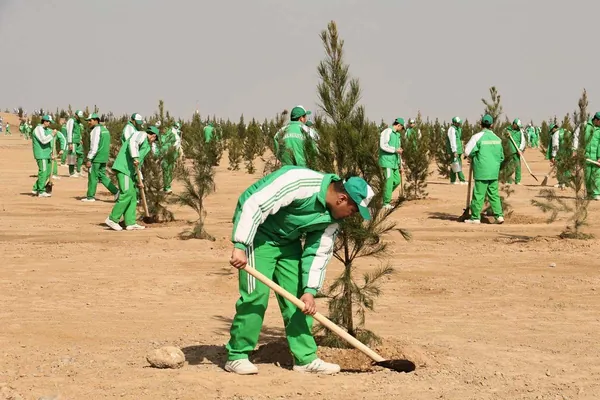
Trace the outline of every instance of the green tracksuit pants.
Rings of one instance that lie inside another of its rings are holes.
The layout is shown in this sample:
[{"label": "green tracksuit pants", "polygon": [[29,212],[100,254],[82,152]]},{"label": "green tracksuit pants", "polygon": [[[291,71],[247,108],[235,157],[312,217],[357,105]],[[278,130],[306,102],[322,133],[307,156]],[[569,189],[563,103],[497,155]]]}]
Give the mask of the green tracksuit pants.
[{"label": "green tracksuit pants", "polygon": [[76,165],[69,165],[69,174],[72,175],[75,173],[75,168],[78,173],[80,173],[84,159],[83,149],[83,145],[81,144],[74,144],[74,149],[73,151],[69,151],[69,154],[75,154],[77,158],[76,163]]},{"label": "green tracksuit pants", "polygon": [[590,198],[600,196],[600,168],[594,165],[587,163],[585,170],[585,181],[586,185],[587,197]]},{"label": "green tracksuit pants", "polygon": [[457,173],[453,172],[451,168],[450,173],[450,179],[451,183],[457,182],[456,181],[457,175],[461,182],[465,182],[465,178],[464,174],[462,170],[462,161],[460,153],[458,156],[458,161],[461,167],[461,171]]},{"label": "green tracksuit pants", "polygon": [[12,134],[9,127],[7,125],[6,130],[6,136],[11,135],[12,135]]},{"label": "green tracksuit pants", "polygon": [[472,198],[470,207],[471,209],[471,220],[479,220],[486,197],[490,204],[496,218],[504,215],[503,212],[499,194],[498,180],[475,180]]},{"label": "green tracksuit pants", "polygon": [[64,165],[66,163],[67,151],[63,151],[63,153],[60,159],[61,163],[61,165]]},{"label": "green tracksuit pants", "polygon": [[99,163],[93,162],[91,168],[89,169],[87,197],[88,199],[95,198],[98,182],[101,182],[114,196],[118,191],[117,187],[112,183],[110,179],[106,174],[106,163]]},{"label": "green tracksuit pants", "polygon": [[[269,298],[270,289],[243,270],[239,272],[239,287],[240,297],[236,304],[236,314],[233,320],[230,332],[230,340],[226,346],[229,360],[246,359],[257,344]],[[303,296],[300,262],[302,251],[301,242],[285,246],[273,246],[269,244],[262,244],[255,248],[251,247],[247,248],[248,265],[256,269],[268,277],[272,279],[290,293],[298,297]],[[307,365],[317,358],[317,346],[311,331],[313,322],[313,318],[304,314],[292,303],[278,295],[277,297],[284,324],[287,340],[296,365]]]},{"label": "green tracksuit pants", "polygon": [[109,217],[114,223],[119,223],[122,216],[127,227],[136,224],[137,195],[134,181],[127,175],[119,172],[117,172],[117,177],[120,194],[118,199],[113,208]]},{"label": "green tracksuit pants", "polygon": [[163,189],[166,191],[171,190],[171,188],[173,177],[174,163],[170,163],[164,160],[161,164],[163,173]]},{"label": "green tracksuit pants", "polygon": [[52,174],[56,176],[58,175],[58,158],[54,159],[56,160],[52,160],[50,161],[52,166]]},{"label": "green tracksuit pants", "polygon": [[401,176],[398,168],[384,168],[384,174],[385,180],[383,198],[383,206],[390,204],[394,190],[401,184]]},{"label": "green tracksuit pants", "polygon": [[37,159],[36,161],[38,166],[38,177],[36,181],[33,186],[33,191],[40,193],[46,192],[45,188],[47,183],[50,176],[51,169],[50,165],[51,159]]},{"label": "green tracksuit pants", "polygon": [[511,164],[512,162],[515,166],[515,178],[513,182],[512,174],[508,179],[508,183],[517,183],[517,184],[521,182],[522,178],[521,158],[519,154],[518,153],[512,155],[512,159]]}]

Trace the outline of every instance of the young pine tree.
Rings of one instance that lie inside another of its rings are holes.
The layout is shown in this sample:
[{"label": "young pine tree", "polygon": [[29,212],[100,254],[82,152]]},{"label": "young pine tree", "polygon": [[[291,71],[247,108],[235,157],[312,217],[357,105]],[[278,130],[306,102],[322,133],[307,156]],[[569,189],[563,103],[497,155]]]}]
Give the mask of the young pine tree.
[{"label": "young pine tree", "polygon": [[249,174],[253,174],[255,171],[255,158],[263,155],[265,146],[263,133],[258,124],[253,118],[246,132],[243,148],[243,156],[245,163],[246,169]]},{"label": "young pine tree", "polygon": [[593,238],[593,235],[582,232],[582,228],[587,225],[588,209],[590,201],[586,196],[585,177],[584,173],[586,165],[585,149],[590,139],[584,133],[589,117],[587,109],[588,105],[587,93],[585,88],[578,103],[579,111],[574,113],[574,122],[576,129],[574,133],[565,133],[555,161],[558,173],[561,174],[567,186],[575,192],[574,200],[570,200],[556,194],[554,189],[542,189],[538,195],[544,200],[531,200],[532,204],[540,209],[545,213],[549,213],[548,223],[554,222],[560,213],[570,214],[568,220],[572,223],[560,234],[560,238],[587,239]]},{"label": "young pine tree", "polygon": [[228,149],[229,165],[228,169],[234,171],[239,170],[239,166],[243,153],[243,148],[246,135],[246,127],[244,121],[244,116],[242,115],[236,129],[235,130],[235,134],[229,139],[228,144]]},{"label": "young pine tree", "polygon": [[[403,183],[404,187],[404,196],[408,199],[412,200],[426,197],[428,194],[426,190],[427,186],[427,179],[429,175],[429,169],[430,159],[428,150],[429,146],[428,140],[430,136],[426,130],[422,125],[422,120],[419,112],[414,129],[415,133],[409,137],[404,137],[402,143],[403,150],[402,157],[405,179]],[[416,132],[421,132],[421,137],[419,138]]]},{"label": "young pine tree", "polygon": [[[315,126],[320,135],[316,144],[318,149],[307,162],[315,169],[335,173],[344,179],[352,175],[360,175],[372,186],[378,195],[369,203],[373,219],[366,223],[358,215],[341,222],[333,256],[344,265],[344,270],[323,293],[328,298],[329,317],[353,336],[367,343],[377,340],[376,335],[364,328],[366,310],[373,310],[376,298],[380,293],[381,278],[392,273],[394,269],[385,264],[375,271],[363,274],[362,279],[356,277],[356,262],[360,257],[385,257],[387,245],[383,240],[384,235],[396,229],[396,225],[387,219],[393,210],[381,213],[381,189],[384,175],[378,165],[379,132],[376,125],[366,119],[364,109],[359,103],[361,92],[359,80],[349,76],[349,66],[344,59],[344,42],[339,37],[336,24],[333,20],[321,34],[321,39],[327,55],[317,68],[320,79],[317,89],[320,109],[324,112],[322,120],[317,120]],[[326,332],[324,340],[327,345],[346,347],[336,336]],[[409,233],[402,231],[406,239]]]}]

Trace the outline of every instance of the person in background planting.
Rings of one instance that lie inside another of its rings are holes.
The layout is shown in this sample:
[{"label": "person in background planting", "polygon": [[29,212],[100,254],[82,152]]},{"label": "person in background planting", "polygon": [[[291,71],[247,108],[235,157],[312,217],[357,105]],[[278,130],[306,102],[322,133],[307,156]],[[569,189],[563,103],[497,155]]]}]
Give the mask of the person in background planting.
[{"label": "person in background planting", "polygon": [[25,121],[23,118],[20,122],[19,126],[20,136],[24,137],[25,135]]},{"label": "person in background planting", "polygon": [[130,119],[126,125],[123,129],[122,133],[121,138],[122,145],[125,145],[133,135],[137,133],[141,129],[144,122],[143,117],[139,114],[135,113],[131,115]]},{"label": "person in background planting", "polygon": [[162,135],[160,139],[160,152],[163,158],[162,159],[161,165],[163,173],[163,191],[169,194],[172,192],[173,171],[176,163],[180,156],[181,142],[180,129],[181,125],[179,122],[175,122],[175,124]]},{"label": "person in background planting", "polygon": [[[513,121],[513,124],[506,129],[506,134],[511,136],[512,140],[508,139],[509,148],[511,152],[510,157],[516,166],[514,183],[519,186],[522,179],[521,158],[526,146],[526,142],[525,135],[522,129],[522,123],[518,118]],[[509,184],[513,184],[512,174],[508,179]],[[517,147],[513,144],[513,140],[517,146]]]},{"label": "person in background planting", "polygon": [[528,146],[532,148],[537,148],[537,139],[538,141],[537,134],[537,129],[531,124],[533,123],[529,123],[527,128],[526,130]]},{"label": "person in background planting", "polygon": [[496,219],[496,223],[501,224],[504,222],[503,211],[499,195],[498,179],[501,164],[504,159],[504,154],[502,140],[493,132],[490,129],[493,123],[493,118],[486,114],[482,119],[481,123],[483,130],[472,137],[467,144],[465,148],[465,157],[471,158],[471,168],[473,168],[474,187],[471,204],[471,218],[465,221],[465,223],[474,224],[480,224],[480,216],[486,196],[492,208]]},{"label": "person in background planting", "polygon": [[[67,132],[66,119],[65,117],[60,117],[59,122],[61,126],[60,134],[61,133],[62,134],[68,144],[67,136]],[[60,162],[61,160],[61,165],[65,165],[66,163],[67,151],[64,151],[61,157]]]},{"label": "person in background planting", "polygon": [[31,122],[29,119],[27,122],[25,131],[26,135],[26,139],[31,139],[33,127],[32,128]]},{"label": "person in background planting", "polygon": [[80,176],[84,157],[83,152],[81,119],[84,115],[82,110],[76,110],[74,117],[69,118],[66,125],[68,149],[68,154],[77,158],[75,164],[69,164],[69,176],[75,178]]},{"label": "person in background planting", "polygon": [[[451,184],[466,184],[464,173],[462,171],[462,162],[461,158],[463,151],[461,120],[458,116],[452,118],[452,123],[447,132],[446,145],[446,151],[452,158],[452,163],[458,163],[461,171],[455,172],[451,169],[450,174],[450,178]],[[458,175],[459,182],[455,182]]]},{"label": "person in background planting", "polygon": [[259,371],[247,358],[257,344],[269,298],[270,289],[243,270],[247,265],[256,269],[307,304],[303,312],[292,303],[282,297],[277,297],[283,319],[290,350],[294,358],[294,371],[310,373],[333,374],[341,371],[338,365],[324,362],[317,357],[317,347],[312,332],[312,317],[316,312],[315,296],[323,284],[327,265],[332,256],[340,221],[357,213],[367,220],[371,218],[368,206],[374,195],[373,191],[364,179],[354,176],[343,182],[337,175],[318,172],[303,167],[285,166],[263,178],[248,188],[239,198],[233,219],[234,225],[232,235],[233,248],[230,264],[239,270],[239,290],[241,296],[236,304],[236,312],[230,331],[231,337],[226,347],[228,354],[225,370],[243,375],[255,374]]},{"label": "person in background planting", "polygon": [[116,203],[113,208],[111,213],[105,222],[110,228],[117,231],[121,231],[122,227],[118,224],[123,216],[127,230],[140,230],[145,228],[136,223],[137,194],[135,188],[136,183],[139,188],[143,190],[143,183],[138,180],[137,169],[141,169],[145,158],[150,151],[153,144],[157,139],[160,131],[154,126],[150,126],[147,131],[137,131],[121,148],[111,169],[116,172],[119,190],[119,196]]},{"label": "person in background planting", "polygon": [[52,130],[48,127],[53,121],[49,114],[42,117],[41,122],[35,129],[32,138],[33,153],[38,166],[38,176],[36,181],[33,186],[32,194],[37,195],[39,197],[51,197],[51,194],[46,192],[46,184],[50,175],[50,162],[53,158],[52,153],[52,146],[53,140],[56,134],[56,130]]},{"label": "person in background planting", "polygon": [[100,123],[100,118],[96,113],[92,113],[87,119],[92,129],[90,136],[90,150],[86,157],[85,164],[89,171],[88,178],[88,183],[87,196],[80,201],[87,202],[95,202],[95,196],[98,182],[100,182],[113,194],[116,202],[119,196],[119,192],[117,188],[106,174],[106,165],[109,159],[110,147],[110,134],[108,130],[104,125]]},{"label": "person in background planting", "polygon": [[414,142],[421,139],[421,133],[420,129],[416,128],[416,121],[413,119],[409,119],[408,126],[408,127],[405,132],[405,139],[408,143],[408,140],[412,140]]},{"label": "person in background planting", "polygon": [[10,130],[10,124],[7,122],[6,121],[5,128],[5,132],[6,130],[5,135],[8,136],[12,136],[12,134]]},{"label": "person in background planting", "polygon": [[[67,150],[67,140],[65,135],[60,131],[58,131],[53,139],[52,148],[55,149],[57,140],[59,145],[56,159],[52,163],[52,178],[55,180],[61,179],[58,175],[58,164],[61,159],[65,157]],[[61,122],[65,123],[64,122],[64,118],[61,118]]]},{"label": "person in background planting", "polygon": [[383,168],[384,176],[385,180],[383,198],[383,209],[390,209],[394,207],[390,204],[394,190],[402,183],[400,171],[401,165],[401,155],[403,151],[401,145],[401,134],[404,129],[405,122],[403,118],[396,118],[392,124],[392,128],[387,128],[382,131],[380,135],[379,148],[379,166]]},{"label": "person in background planting", "polygon": [[212,142],[214,135],[214,126],[212,122],[208,122],[206,126],[205,126],[203,130],[204,134],[205,142],[207,144]]},{"label": "person in background planting", "polygon": [[[576,156],[578,145],[578,139],[577,137],[578,133],[574,135],[562,128],[558,128],[557,124],[552,124],[549,130],[551,134],[549,146],[550,158],[551,165],[555,165],[558,160]],[[557,177],[558,183],[553,187],[564,189],[568,182],[571,176],[571,171],[566,170],[564,171],[557,171]],[[567,136],[570,140],[571,144],[571,149],[570,151],[566,148],[567,142]]]},{"label": "person in background planting", "polygon": [[[592,119],[586,124],[584,137],[585,139],[585,157],[594,161],[600,162],[600,112],[596,112]],[[592,163],[586,162],[585,175],[587,198],[593,200],[600,201],[600,167]]]},{"label": "person in background planting", "polygon": [[305,125],[311,112],[306,110],[300,105],[293,108],[290,115],[292,120],[274,135],[274,141],[276,156],[283,166],[288,165],[293,165],[306,167],[305,141],[308,135]]}]

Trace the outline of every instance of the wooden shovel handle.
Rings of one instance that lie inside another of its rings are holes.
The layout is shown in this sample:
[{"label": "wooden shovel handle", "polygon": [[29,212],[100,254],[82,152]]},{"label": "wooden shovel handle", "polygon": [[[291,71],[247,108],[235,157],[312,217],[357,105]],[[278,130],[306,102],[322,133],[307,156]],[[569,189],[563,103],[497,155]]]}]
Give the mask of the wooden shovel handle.
[{"label": "wooden shovel handle", "polygon": [[600,163],[591,159],[586,159],[586,161],[590,163],[600,167]]},{"label": "wooden shovel handle", "polygon": [[[331,331],[376,362],[386,361],[385,359],[342,329],[320,313],[318,312],[312,317]],[[301,300],[291,294],[261,273],[248,265],[243,269],[249,274],[270,288],[275,292],[297,306],[300,310],[304,310],[305,304]]]},{"label": "wooden shovel handle", "polygon": [[[145,192],[143,187],[141,188],[140,189],[140,193],[142,201],[143,209],[144,209],[145,217],[148,218],[150,217],[146,200]],[[138,178],[138,182],[142,184],[142,178],[141,173],[138,166],[135,166],[136,172]]]}]

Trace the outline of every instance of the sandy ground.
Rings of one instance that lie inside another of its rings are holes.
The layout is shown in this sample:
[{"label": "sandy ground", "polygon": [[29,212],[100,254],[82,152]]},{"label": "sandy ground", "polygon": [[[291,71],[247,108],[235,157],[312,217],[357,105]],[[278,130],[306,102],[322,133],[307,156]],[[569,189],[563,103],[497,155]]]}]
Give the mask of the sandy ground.
[{"label": "sandy ground", "polygon": [[[16,127],[12,138],[0,135],[0,248],[3,260],[0,275],[0,396],[20,395],[24,400],[57,395],[61,399],[383,399],[600,399],[600,318],[598,241],[565,241],[556,238],[567,222],[563,219],[549,225],[530,203],[540,189],[528,175],[509,200],[525,224],[466,226],[448,219],[462,213],[467,186],[452,186],[432,175],[428,200],[409,202],[392,216],[415,236],[409,243],[394,233],[389,260],[397,272],[384,283],[375,311],[367,316],[367,326],[385,339],[379,349],[384,357],[406,356],[418,364],[417,372],[405,374],[366,368],[366,360],[353,352],[322,349],[322,356],[341,363],[346,372],[330,377],[308,376],[291,371],[282,338],[282,324],[275,301],[268,310],[259,351],[253,357],[261,369],[258,376],[242,377],[223,372],[224,350],[237,293],[236,276],[228,265],[230,220],[238,194],[258,177],[228,170],[224,162],[217,172],[217,192],[207,200],[208,230],[218,241],[181,241],[176,237],[193,217],[192,211],[173,207],[178,222],[140,232],[112,232],[102,225],[112,206],[111,195],[102,187],[96,203],[86,204],[77,200],[85,195],[86,179],[67,178],[65,166],[49,200],[29,196],[36,171],[30,144],[19,137]],[[180,370],[159,370],[147,367],[146,352],[164,345],[181,347],[188,359]],[[591,204],[588,231],[600,236],[600,203]],[[548,166],[537,151],[528,152],[534,172],[547,172]],[[379,262],[369,259],[358,265],[359,273],[376,267]],[[340,265],[334,262],[328,270],[328,282],[340,272]]]}]

